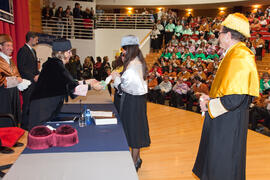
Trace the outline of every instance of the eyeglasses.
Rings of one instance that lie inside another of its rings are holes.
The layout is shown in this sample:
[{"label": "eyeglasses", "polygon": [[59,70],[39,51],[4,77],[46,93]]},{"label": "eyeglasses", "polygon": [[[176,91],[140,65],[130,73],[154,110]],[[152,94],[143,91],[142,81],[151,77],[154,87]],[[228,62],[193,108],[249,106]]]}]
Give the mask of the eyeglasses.
[{"label": "eyeglasses", "polygon": [[219,32],[218,35],[223,34],[223,33],[226,34],[228,32]]}]

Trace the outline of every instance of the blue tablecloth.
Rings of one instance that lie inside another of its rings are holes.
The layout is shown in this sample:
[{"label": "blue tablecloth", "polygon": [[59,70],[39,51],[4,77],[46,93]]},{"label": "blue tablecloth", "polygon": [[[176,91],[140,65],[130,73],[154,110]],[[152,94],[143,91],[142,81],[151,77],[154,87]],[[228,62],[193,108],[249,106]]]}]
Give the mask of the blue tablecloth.
[{"label": "blue tablecloth", "polygon": [[[42,150],[32,150],[28,148],[25,149],[22,154],[37,153],[53,153],[74,152],[78,152],[111,151],[127,151],[129,150],[125,135],[123,130],[122,125],[118,118],[118,125],[107,125],[97,126],[93,124],[89,126],[80,128],[78,125],[78,122],[72,123],[65,123],[71,125],[77,129],[79,139],[79,143],[71,147],[52,147],[48,149]],[[116,110],[113,104],[87,104],[86,106],[92,110],[97,111],[95,110],[106,111],[113,111],[116,115],[118,117]],[[80,112],[80,104],[65,104],[61,111],[64,112],[76,113]],[[48,124],[56,128],[60,125],[56,123]],[[82,108],[84,106],[82,103]],[[61,125],[64,123],[59,123]]]}]

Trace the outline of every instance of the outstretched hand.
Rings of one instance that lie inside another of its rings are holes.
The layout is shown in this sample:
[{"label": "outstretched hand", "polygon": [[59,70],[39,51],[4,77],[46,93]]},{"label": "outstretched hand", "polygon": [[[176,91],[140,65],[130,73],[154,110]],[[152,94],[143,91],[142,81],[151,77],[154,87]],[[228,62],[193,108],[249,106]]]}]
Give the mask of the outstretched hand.
[{"label": "outstretched hand", "polygon": [[114,71],[111,73],[112,79],[113,80],[115,80],[116,77],[120,77],[120,74],[118,72]]},{"label": "outstretched hand", "polygon": [[101,83],[97,81],[97,82],[92,85],[94,86],[91,85],[92,88],[96,90],[100,90],[104,89],[104,86],[100,84]]},{"label": "outstretched hand", "polygon": [[204,94],[203,93],[200,97],[200,104],[201,112],[209,111],[208,110],[208,109],[207,105],[210,99],[210,97],[208,95]]},{"label": "outstretched hand", "polygon": [[87,83],[85,84],[89,84],[92,88],[94,85],[95,84],[100,82],[95,79],[88,79],[84,81]]}]

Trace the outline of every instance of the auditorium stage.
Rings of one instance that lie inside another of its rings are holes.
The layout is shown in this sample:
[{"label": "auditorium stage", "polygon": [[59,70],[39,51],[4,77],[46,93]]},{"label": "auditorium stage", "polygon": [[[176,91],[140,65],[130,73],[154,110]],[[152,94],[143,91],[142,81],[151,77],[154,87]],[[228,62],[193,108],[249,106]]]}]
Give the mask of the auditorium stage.
[{"label": "auditorium stage", "polygon": [[[141,154],[143,161],[142,167],[139,171],[139,180],[196,180],[197,178],[191,172],[196,157],[201,134],[201,131],[203,123],[203,119],[200,114],[195,113],[167,106],[150,103],[148,103],[148,117],[150,128],[150,133],[152,142],[150,147],[143,149]],[[270,174],[270,137],[265,136],[256,132],[250,130],[248,131],[247,150],[247,180],[269,180]]]},{"label": "auditorium stage", "polygon": [[[143,160],[142,166],[138,173],[140,180],[194,180],[198,179],[191,172],[196,156],[200,139],[203,120],[200,114],[166,106],[150,103],[148,103],[148,117],[150,128],[150,132],[152,143],[150,147],[142,149],[141,155]],[[270,174],[270,138],[261,134],[248,130],[247,157],[247,180],[269,180]],[[7,155],[0,154],[0,165],[14,162],[23,150],[24,146],[19,148],[12,148],[15,150],[15,154]],[[22,142],[26,144],[27,134],[22,137]],[[106,99],[103,95],[103,102],[105,98],[109,103],[111,97],[107,96]],[[99,102],[98,96],[91,101]],[[82,98],[82,105],[87,99]],[[93,93],[99,94],[102,92],[90,92]]]}]

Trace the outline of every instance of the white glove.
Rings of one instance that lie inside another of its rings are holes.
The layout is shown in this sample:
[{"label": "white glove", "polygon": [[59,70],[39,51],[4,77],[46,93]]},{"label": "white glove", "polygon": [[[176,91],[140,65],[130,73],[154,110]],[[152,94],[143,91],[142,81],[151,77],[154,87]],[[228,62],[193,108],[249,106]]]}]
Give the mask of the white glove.
[{"label": "white glove", "polygon": [[209,111],[208,110],[207,105],[210,99],[211,98],[207,95],[206,94],[202,94],[199,99],[200,103],[201,112]]},{"label": "white glove", "polygon": [[23,81],[17,85],[17,89],[18,87],[19,91],[23,91],[28,88],[31,84],[31,81],[27,80],[28,79],[23,79]]}]

